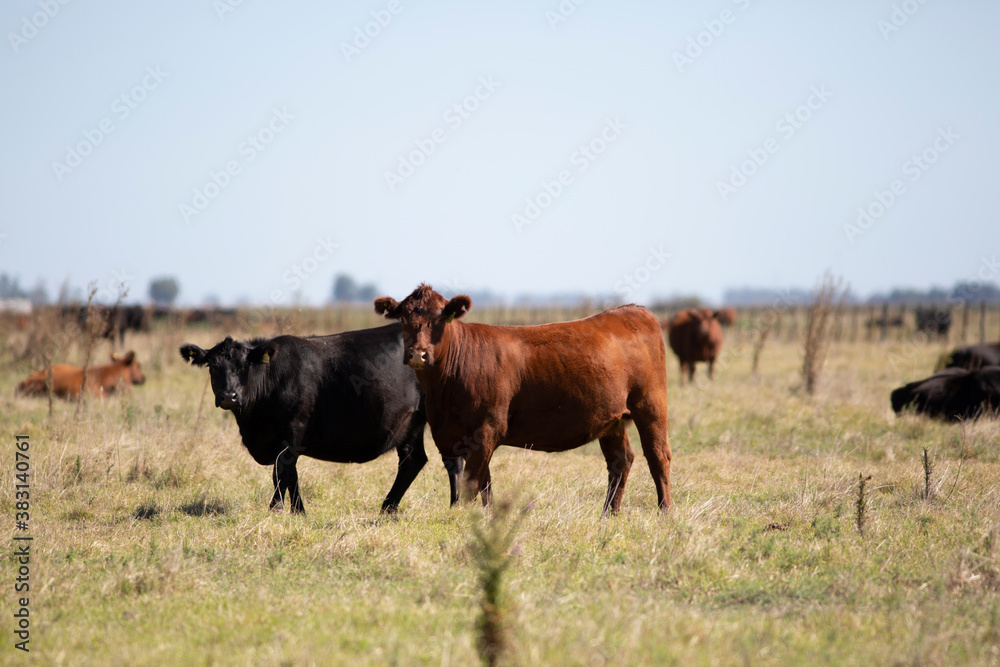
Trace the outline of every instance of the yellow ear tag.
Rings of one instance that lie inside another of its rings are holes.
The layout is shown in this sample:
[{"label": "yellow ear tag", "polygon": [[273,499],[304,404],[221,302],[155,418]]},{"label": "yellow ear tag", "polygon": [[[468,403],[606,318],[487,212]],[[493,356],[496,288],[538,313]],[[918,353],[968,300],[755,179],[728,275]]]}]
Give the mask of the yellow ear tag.
[{"label": "yellow ear tag", "polygon": [[454,314],[456,313],[451,313],[446,320],[446,323],[450,323],[454,321],[456,315]]},{"label": "yellow ear tag", "polygon": [[270,357],[267,351],[266,350],[263,354],[262,359],[262,363],[269,363],[270,361]]}]

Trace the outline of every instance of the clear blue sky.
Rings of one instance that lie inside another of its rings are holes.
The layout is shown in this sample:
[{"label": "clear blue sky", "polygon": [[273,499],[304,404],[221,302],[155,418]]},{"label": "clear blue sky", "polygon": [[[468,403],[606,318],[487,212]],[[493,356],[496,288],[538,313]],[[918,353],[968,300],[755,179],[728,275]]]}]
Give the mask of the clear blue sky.
[{"label": "clear blue sky", "polygon": [[[53,296],[61,283],[107,285],[124,274],[133,297],[145,298],[150,277],[176,275],[185,303],[198,304],[209,293],[229,303],[244,298],[258,303],[327,300],[335,273],[347,273],[399,299],[421,282],[508,294],[586,291],[646,302],[658,296],[695,293],[717,301],[725,288],[741,286],[810,287],[826,269],[844,277],[859,296],[896,286],[946,286],[984,274],[1000,282],[987,260],[1000,256],[996,198],[1000,149],[1000,5],[979,2],[718,0],[713,2],[584,2],[561,21],[558,1],[450,2],[427,0],[274,3],[246,0],[228,12],[227,0],[161,3],[16,1],[2,3],[0,65],[4,93],[0,170],[0,269],[29,286],[42,278]],[[858,227],[859,206],[882,215]]]}]

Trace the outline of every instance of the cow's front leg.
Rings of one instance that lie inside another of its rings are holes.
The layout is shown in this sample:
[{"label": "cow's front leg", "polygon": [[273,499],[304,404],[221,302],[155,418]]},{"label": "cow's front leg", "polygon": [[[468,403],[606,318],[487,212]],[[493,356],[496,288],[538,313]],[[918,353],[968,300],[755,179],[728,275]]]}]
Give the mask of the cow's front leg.
[{"label": "cow's front leg", "polygon": [[274,486],[274,490],[269,507],[270,510],[283,510],[284,504],[283,506],[284,501],[283,497],[284,493],[284,487],[280,481],[278,471],[278,464],[276,460],[272,470],[272,477]]},{"label": "cow's front leg", "polygon": [[459,502],[460,496],[461,476],[465,466],[465,461],[462,457],[453,459],[443,458],[443,462],[449,476],[450,492],[450,503],[452,507]]},{"label": "cow's front leg", "polygon": [[304,508],[299,489],[296,465],[298,454],[289,446],[276,457],[274,468],[275,489],[271,504],[271,509],[282,508],[284,494],[287,489],[290,511],[294,513],[304,513]]}]

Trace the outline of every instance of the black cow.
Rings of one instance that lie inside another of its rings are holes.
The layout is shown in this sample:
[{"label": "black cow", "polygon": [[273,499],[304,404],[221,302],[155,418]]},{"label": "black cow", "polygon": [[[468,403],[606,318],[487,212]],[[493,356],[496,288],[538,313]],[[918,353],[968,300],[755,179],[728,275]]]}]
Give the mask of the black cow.
[{"label": "black cow", "polygon": [[[114,343],[116,336],[120,347],[124,347],[125,334],[129,329],[138,332],[149,332],[149,324],[145,309],[139,305],[124,305],[106,306],[99,304],[91,304],[89,317],[94,324],[94,331],[97,335]],[[62,316],[67,323],[74,322],[81,330],[88,331],[88,307],[84,305],[75,306],[65,305],[62,308]]]},{"label": "black cow", "polygon": [[1000,343],[993,344],[973,345],[957,348],[944,358],[944,368],[958,368],[974,370],[989,366],[995,366],[1000,365]]},{"label": "black cow", "polygon": [[[425,408],[423,394],[413,372],[399,361],[404,351],[399,325],[390,326],[317,337],[284,336],[240,342],[228,337],[208,351],[189,343],[180,347],[181,356],[195,365],[208,365],[217,407],[233,411],[244,443],[253,458],[261,465],[274,465],[274,492],[270,508],[280,507],[287,489],[292,512],[304,512],[295,465],[300,454],[324,461],[364,463],[396,448],[400,461],[396,478],[382,505],[382,511],[394,512],[402,497],[427,460],[424,445]],[[445,461],[451,484],[451,501],[456,503],[462,462]]]},{"label": "black cow", "polygon": [[947,337],[952,321],[952,317],[950,311],[946,309],[940,309],[933,307],[918,307],[915,311],[915,321],[917,331],[925,333],[930,336]]},{"label": "black cow", "polygon": [[898,414],[906,407],[912,405],[917,413],[949,421],[978,418],[984,414],[993,414],[1000,406],[1000,366],[990,366],[977,370],[969,370],[957,368],[948,368],[926,379],[910,383],[893,391],[891,395],[891,403],[894,411]]}]

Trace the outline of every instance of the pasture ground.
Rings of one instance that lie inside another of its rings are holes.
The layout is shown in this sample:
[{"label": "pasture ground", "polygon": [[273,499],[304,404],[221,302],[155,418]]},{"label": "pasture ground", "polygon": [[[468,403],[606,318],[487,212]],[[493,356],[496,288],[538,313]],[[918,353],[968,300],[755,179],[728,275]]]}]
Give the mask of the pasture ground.
[{"label": "pasture ground", "polygon": [[[890,389],[929,374],[943,345],[833,344],[815,397],[799,391],[800,346],[772,341],[765,348],[758,377],[750,375],[750,346],[734,346],[711,384],[700,364],[694,387],[679,388],[675,359],[668,366],[675,509],[663,517],[656,512],[654,489],[633,429],[636,460],[619,517],[600,518],[607,473],[597,444],[560,455],[502,449],[492,463],[496,497],[530,509],[521,524],[507,581],[513,664],[783,665],[808,664],[996,664],[1000,659],[1000,429],[996,420],[953,426],[890,412]],[[45,400],[14,398],[13,387],[29,368],[14,364],[0,368],[2,511],[9,545],[14,534],[14,435],[31,436],[31,656],[38,664],[476,664],[477,573],[469,549],[472,522],[484,520],[478,507],[448,508],[447,476],[428,432],[429,463],[407,494],[396,517],[379,516],[378,508],[395,475],[394,453],[361,467],[300,460],[306,517],[269,512],[270,474],[245,453],[232,415],[214,408],[206,371],[185,366],[175,351],[182,338],[210,346],[224,332],[132,336],[148,382],[122,398],[88,402],[77,417],[73,405],[57,401],[50,419]],[[13,647],[14,559],[5,559],[0,654],[7,665],[22,657]],[[869,475],[865,533],[854,525],[859,474]],[[925,500],[921,454],[926,447],[934,463],[932,497]]]}]

